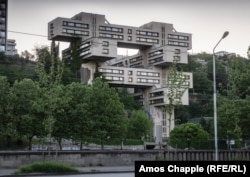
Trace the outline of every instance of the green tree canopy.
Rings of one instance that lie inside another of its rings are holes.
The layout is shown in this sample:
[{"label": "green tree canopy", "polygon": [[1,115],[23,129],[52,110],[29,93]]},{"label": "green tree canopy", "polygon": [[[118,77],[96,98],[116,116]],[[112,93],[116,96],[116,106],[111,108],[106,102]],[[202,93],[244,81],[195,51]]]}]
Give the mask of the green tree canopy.
[{"label": "green tree canopy", "polygon": [[218,113],[218,135],[220,139],[228,139],[233,140],[231,139],[237,140],[239,141],[241,137],[242,133],[240,126],[239,126],[241,114],[241,109],[238,107],[240,107],[239,102],[238,102],[234,100],[229,100],[220,105],[217,111]]},{"label": "green tree canopy", "polygon": [[5,136],[11,136],[9,135],[13,134],[13,123],[11,117],[12,119],[12,114],[11,114],[14,104],[10,99],[10,86],[6,77],[2,76],[0,76],[0,114],[0,137]]},{"label": "green tree canopy", "polygon": [[183,124],[174,128],[170,133],[170,145],[174,147],[181,148],[189,147],[200,148],[202,143],[202,142],[206,142],[206,145],[209,139],[209,134],[204,130],[200,124],[188,123],[184,123],[186,124]]},{"label": "green tree canopy", "polygon": [[90,95],[88,106],[89,107],[88,112],[92,119],[95,121],[92,132],[92,137],[99,139],[103,145],[104,142],[108,137],[113,138],[122,138],[125,136],[126,130],[126,123],[127,119],[125,117],[124,105],[121,103],[118,95],[114,88],[110,88],[108,84],[109,83],[104,82],[99,78],[97,77],[93,82],[91,86]]},{"label": "green tree canopy", "polygon": [[21,81],[16,81],[11,89],[11,93],[10,97],[11,101],[15,104],[12,111],[13,122],[15,126],[15,129],[19,136],[26,136],[29,141],[29,149],[31,149],[31,142],[33,137],[36,136],[42,136],[44,135],[44,131],[43,120],[45,118],[40,116],[40,111],[36,109],[37,102],[39,97],[41,96],[40,91],[40,87],[36,84],[30,79],[24,79]]},{"label": "green tree canopy", "polygon": [[70,107],[67,113],[67,115],[69,118],[69,124],[70,130],[69,130],[71,137],[73,140],[81,142],[81,146],[86,140],[86,139],[92,136],[93,132],[92,133],[94,123],[95,121],[90,113],[89,109],[90,109],[89,105],[90,101],[91,103],[90,96],[91,87],[88,86],[84,84],[78,83],[72,83],[66,86],[66,90],[70,92],[71,96],[71,99],[69,103]]},{"label": "green tree canopy", "polygon": [[132,110],[137,110],[141,108],[138,102],[136,102],[132,94],[130,94],[126,88],[121,88],[123,89],[119,89],[118,92],[120,99],[120,100],[124,105],[125,110],[127,110],[129,112],[134,111]]},{"label": "green tree canopy", "polygon": [[146,137],[147,135],[151,135],[152,130],[153,126],[153,124],[152,120],[148,118],[147,114],[142,110],[134,110],[132,113],[131,117],[129,118],[129,122],[128,137],[137,139],[141,139],[142,137]]}]

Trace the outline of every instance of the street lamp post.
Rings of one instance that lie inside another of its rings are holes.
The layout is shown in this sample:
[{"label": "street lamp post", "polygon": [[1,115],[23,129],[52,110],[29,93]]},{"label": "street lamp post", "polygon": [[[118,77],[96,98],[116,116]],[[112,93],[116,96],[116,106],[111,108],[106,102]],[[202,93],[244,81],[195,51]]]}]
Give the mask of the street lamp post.
[{"label": "street lamp post", "polygon": [[216,96],[216,78],[215,61],[215,57],[216,59],[215,53],[215,49],[221,41],[223,39],[228,36],[229,32],[227,31],[226,31],[218,42],[213,49],[213,84],[214,96],[213,101],[214,99],[214,137],[215,145],[214,143],[215,147],[215,161],[218,161],[218,148],[217,131],[217,113]]}]

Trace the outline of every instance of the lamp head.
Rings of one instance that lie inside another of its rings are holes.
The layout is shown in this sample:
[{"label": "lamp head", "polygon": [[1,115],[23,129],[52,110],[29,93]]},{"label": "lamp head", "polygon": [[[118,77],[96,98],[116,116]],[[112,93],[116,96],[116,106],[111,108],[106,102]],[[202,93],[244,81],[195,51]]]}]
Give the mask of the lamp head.
[{"label": "lamp head", "polygon": [[227,31],[225,31],[222,37],[222,39],[226,38],[228,36],[229,32]]}]

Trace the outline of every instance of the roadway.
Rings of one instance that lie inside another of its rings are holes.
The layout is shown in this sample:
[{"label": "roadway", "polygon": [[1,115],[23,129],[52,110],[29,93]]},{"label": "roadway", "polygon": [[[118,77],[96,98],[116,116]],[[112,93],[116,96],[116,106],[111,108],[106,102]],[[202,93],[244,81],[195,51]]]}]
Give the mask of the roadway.
[{"label": "roadway", "polygon": [[[127,173],[106,173],[90,174],[85,174],[69,175],[63,175],[63,177],[134,177],[134,173],[129,173],[125,172]],[[46,177],[62,177],[62,175],[57,175],[47,176],[46,174]],[[39,176],[35,175],[34,177],[42,177],[44,176]],[[34,176],[30,176],[28,177],[32,177]]]},{"label": "roadway", "polygon": [[[37,173],[33,174],[21,174],[19,175],[23,177],[25,176],[34,177],[32,176],[40,177],[38,176],[54,177],[58,176],[73,177],[78,177],[82,176],[86,177],[90,176],[91,177],[102,177],[100,176],[106,177],[111,176],[109,177],[114,177],[118,175],[120,176],[118,177],[130,177],[134,176],[134,166],[90,166],[88,167],[77,167],[77,168],[80,172],[76,174],[72,174],[68,175],[64,174],[59,175],[53,174],[41,174]],[[16,177],[15,172],[18,169],[0,169],[0,176]]]}]

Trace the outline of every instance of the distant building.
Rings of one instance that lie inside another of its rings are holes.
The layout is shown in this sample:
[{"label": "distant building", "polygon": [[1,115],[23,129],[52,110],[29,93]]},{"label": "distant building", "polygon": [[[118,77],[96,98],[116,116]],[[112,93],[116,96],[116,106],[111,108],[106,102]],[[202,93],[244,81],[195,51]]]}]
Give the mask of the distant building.
[{"label": "distant building", "polygon": [[17,49],[15,48],[16,44],[14,39],[7,39],[7,42],[6,55],[11,56],[18,54],[17,53]]},{"label": "distant building", "polygon": [[230,53],[226,51],[219,51],[214,54],[219,58],[227,58],[234,57],[237,55],[234,53]]},{"label": "distant building", "polygon": [[0,52],[5,52],[6,55],[10,55],[11,56],[17,54],[17,50],[15,48],[16,45],[15,40],[12,39],[8,39],[7,37],[8,27],[7,29],[8,21],[8,0],[0,0]]},{"label": "distant building", "polygon": [[7,47],[7,21],[8,17],[7,19],[8,13],[8,0],[0,0],[0,52],[5,52]]},{"label": "distant building", "polygon": [[[48,23],[48,40],[69,42],[71,47],[63,51],[63,58],[71,61],[73,51],[78,51],[84,62],[81,68],[81,81],[89,84],[93,81],[93,76],[95,72],[99,71],[112,87],[125,87],[133,89],[134,97],[138,100],[149,116],[154,122],[154,128],[153,135],[158,143],[164,137],[169,137],[169,133],[174,127],[174,111],[173,109],[171,119],[166,111],[164,111],[165,106],[169,104],[169,100],[166,96],[169,91],[167,83],[167,79],[169,71],[169,67],[175,60],[180,64],[188,64],[187,51],[192,48],[192,36],[188,33],[178,32],[174,29],[172,24],[157,22],[150,22],[139,27],[128,26],[111,24],[106,20],[104,15],[94,14],[82,12],[70,18],[66,18],[58,17]],[[117,51],[118,47],[125,48],[138,49],[138,53],[132,56],[122,57],[118,56]],[[192,73],[184,72],[185,81],[180,91],[185,88],[192,88],[193,84]],[[183,96],[178,101],[185,105],[189,104],[188,90],[185,90]],[[175,95],[177,99],[179,92]]]}]

